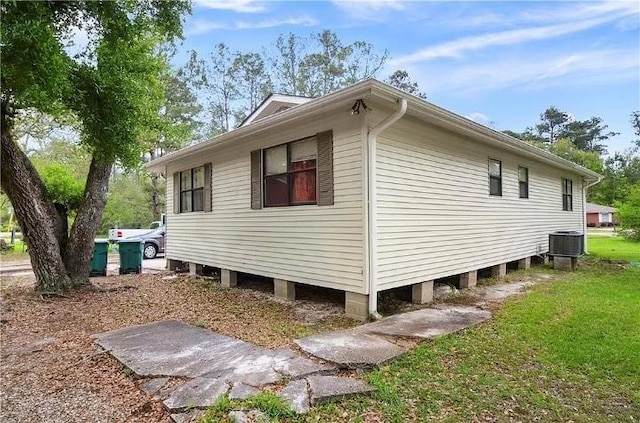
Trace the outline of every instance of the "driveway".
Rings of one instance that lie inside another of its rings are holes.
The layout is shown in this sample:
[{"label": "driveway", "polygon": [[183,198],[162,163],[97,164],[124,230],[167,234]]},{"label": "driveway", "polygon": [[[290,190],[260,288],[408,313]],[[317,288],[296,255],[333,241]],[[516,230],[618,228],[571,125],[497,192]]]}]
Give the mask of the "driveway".
[{"label": "driveway", "polygon": [[[30,261],[11,261],[0,263],[0,276],[24,277],[33,276],[33,274]],[[166,270],[166,261],[164,257],[159,257],[149,260],[143,260],[142,265],[142,273],[157,273]],[[109,276],[114,275],[118,275],[119,263],[119,256],[116,254],[111,254],[108,256],[107,267],[107,273]]]}]

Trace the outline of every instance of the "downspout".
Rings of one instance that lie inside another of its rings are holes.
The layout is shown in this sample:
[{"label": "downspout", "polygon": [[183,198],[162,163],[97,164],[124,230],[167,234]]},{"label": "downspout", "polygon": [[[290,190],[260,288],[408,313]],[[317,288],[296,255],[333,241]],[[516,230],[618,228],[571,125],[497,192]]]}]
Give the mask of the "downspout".
[{"label": "downspout", "polygon": [[368,259],[369,270],[368,274],[369,278],[369,314],[372,319],[376,320],[381,317],[377,310],[377,221],[376,212],[377,208],[376,159],[376,154],[377,136],[386,129],[405,115],[407,108],[407,100],[404,98],[396,100],[398,103],[398,109],[381,122],[369,130],[367,136],[368,158],[368,173],[367,177],[368,187],[368,226],[369,248],[369,261]]},{"label": "downspout", "polygon": [[586,194],[588,188],[597,184],[602,181],[603,177],[598,175],[598,179],[591,183],[583,184],[582,197],[582,207],[583,229],[583,242],[584,254],[588,254],[587,224],[586,209]]}]

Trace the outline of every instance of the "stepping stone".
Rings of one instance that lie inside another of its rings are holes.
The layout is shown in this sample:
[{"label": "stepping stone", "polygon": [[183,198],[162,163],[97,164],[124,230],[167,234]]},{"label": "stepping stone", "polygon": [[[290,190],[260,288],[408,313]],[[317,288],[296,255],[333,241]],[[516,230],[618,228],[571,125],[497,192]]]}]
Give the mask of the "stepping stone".
[{"label": "stepping stone", "polygon": [[326,373],[337,370],[335,366],[324,364],[319,364],[311,360],[301,357],[296,357],[275,366],[274,370],[292,379],[297,379],[311,374]]},{"label": "stepping stone", "polygon": [[362,393],[367,393],[376,389],[363,380],[345,377],[335,376],[311,376],[307,378],[309,384],[310,394],[310,401],[312,405],[331,401],[343,398],[350,395]]},{"label": "stepping stone", "polygon": [[288,404],[293,411],[299,414],[304,414],[308,412],[310,408],[310,398],[307,380],[296,380],[289,383],[286,387],[282,389],[278,395],[281,398]]},{"label": "stepping stone", "polygon": [[526,290],[534,284],[532,282],[518,282],[488,286],[478,288],[476,294],[482,299],[489,301],[499,301],[515,295],[523,294]]},{"label": "stepping stone", "polygon": [[152,395],[159,391],[168,381],[170,379],[165,377],[166,378],[155,378],[149,379],[139,384],[139,386],[142,391],[150,395]]},{"label": "stepping stone", "polygon": [[358,332],[354,330],[344,330],[309,336],[295,341],[301,349],[311,355],[336,364],[340,367],[349,368],[368,367],[385,363],[403,354],[407,350],[397,345],[387,341],[377,336]]},{"label": "stepping stone", "polygon": [[189,408],[198,408],[202,409],[213,405],[218,399],[229,391],[229,386],[226,381],[221,379],[203,378],[196,378],[182,385],[172,392],[170,396],[163,402],[166,408],[170,411],[177,411]]},{"label": "stepping stone", "polygon": [[229,393],[229,399],[234,400],[243,400],[252,395],[255,395],[261,391],[259,389],[248,385],[241,382],[233,383],[233,386]]},{"label": "stepping stone", "polygon": [[437,337],[463,329],[490,319],[492,314],[488,311],[479,309],[475,307],[458,306],[442,304],[437,306],[391,316],[378,321],[360,326],[356,330],[363,333],[402,337],[413,337],[429,339]]},{"label": "stepping stone", "polygon": [[192,410],[185,413],[181,413],[171,414],[170,417],[174,423],[183,423],[198,422],[201,416],[204,414],[204,410]]},{"label": "stepping stone", "polygon": [[193,378],[214,372],[227,372],[232,371],[238,374],[258,373],[271,371],[274,366],[293,357],[294,353],[289,349],[271,350],[174,320],[167,320],[149,324],[134,326],[95,335],[95,341],[138,376],[173,376]]}]

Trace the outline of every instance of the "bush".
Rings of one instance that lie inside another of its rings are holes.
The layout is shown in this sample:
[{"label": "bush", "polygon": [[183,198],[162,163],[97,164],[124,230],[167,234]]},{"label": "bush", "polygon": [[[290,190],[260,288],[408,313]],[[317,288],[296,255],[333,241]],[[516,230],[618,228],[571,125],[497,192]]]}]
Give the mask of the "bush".
[{"label": "bush", "polygon": [[618,208],[618,215],[623,236],[630,240],[640,242],[640,183],[636,183],[632,188],[626,201]]}]

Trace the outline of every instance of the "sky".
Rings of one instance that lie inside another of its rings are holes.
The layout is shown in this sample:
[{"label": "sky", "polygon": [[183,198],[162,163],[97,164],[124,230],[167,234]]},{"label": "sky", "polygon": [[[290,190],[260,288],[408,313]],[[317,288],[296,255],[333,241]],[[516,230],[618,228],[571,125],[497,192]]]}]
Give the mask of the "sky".
[{"label": "sky", "polygon": [[193,0],[193,10],[184,25],[185,38],[175,59],[177,65],[183,64],[190,49],[206,56],[217,43],[225,43],[234,51],[244,52],[270,50],[278,35],[292,33],[305,37],[329,28],[344,42],[367,41],[379,51],[389,51],[389,61],[376,77],[381,80],[397,69],[406,70],[428,96],[428,101],[498,130],[522,131],[536,123],[541,112],[553,105],[580,121],[598,115],[610,129],[621,134],[608,142],[609,152],[624,150],[636,137],[630,122],[631,111],[640,110],[640,1],[532,1],[489,2],[371,0],[297,1],[264,2],[249,0]]}]

